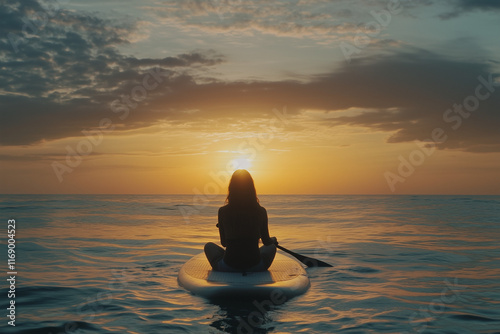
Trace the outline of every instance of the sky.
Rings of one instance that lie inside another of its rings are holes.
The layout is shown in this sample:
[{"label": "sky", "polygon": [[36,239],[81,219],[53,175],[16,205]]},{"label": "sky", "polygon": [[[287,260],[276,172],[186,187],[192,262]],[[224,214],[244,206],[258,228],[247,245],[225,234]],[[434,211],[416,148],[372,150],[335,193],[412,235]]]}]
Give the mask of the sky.
[{"label": "sky", "polygon": [[132,1],[122,0],[29,0],[0,2],[0,194],[225,194],[231,173],[238,168],[249,169],[260,194],[500,194],[500,46],[498,32],[500,25],[500,0],[293,0],[287,1],[241,0]]}]

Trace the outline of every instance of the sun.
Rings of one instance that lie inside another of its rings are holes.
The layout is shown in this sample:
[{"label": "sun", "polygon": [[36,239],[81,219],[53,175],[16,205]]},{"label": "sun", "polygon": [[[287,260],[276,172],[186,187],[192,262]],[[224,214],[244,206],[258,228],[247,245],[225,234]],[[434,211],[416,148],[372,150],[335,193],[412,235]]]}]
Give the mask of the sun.
[{"label": "sun", "polygon": [[232,165],[234,170],[240,169],[244,169],[248,170],[252,167],[252,163],[251,160],[245,157],[239,157],[241,158],[236,158],[231,161]]}]

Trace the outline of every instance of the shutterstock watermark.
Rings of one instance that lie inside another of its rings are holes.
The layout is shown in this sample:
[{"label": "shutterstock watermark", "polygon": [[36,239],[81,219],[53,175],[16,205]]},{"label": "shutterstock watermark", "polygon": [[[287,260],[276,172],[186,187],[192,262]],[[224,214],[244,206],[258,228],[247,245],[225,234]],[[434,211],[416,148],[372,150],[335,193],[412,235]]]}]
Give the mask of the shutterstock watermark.
[{"label": "shutterstock watermark", "polygon": [[[104,138],[104,134],[108,134],[114,131],[115,127],[112,118],[104,117],[98,123],[97,128],[87,129],[81,131],[84,136],[75,146],[67,145],[65,148],[67,152],[65,160],[61,162],[57,161],[52,162],[51,166],[56,176],[60,183],[64,181],[64,174],[71,172],[82,163],[83,157],[92,154],[95,148],[102,144]],[[117,115],[120,121],[124,121],[129,116],[131,109],[136,109],[140,102],[144,101],[148,97],[148,93],[157,89],[167,76],[171,75],[169,71],[162,71],[158,67],[148,71],[142,78],[141,84],[134,86],[130,91],[130,95],[126,94],[122,94],[119,99],[112,101],[110,105],[111,111]],[[167,91],[171,93],[171,89],[167,86]]]},{"label": "shutterstock watermark", "polygon": [[[190,216],[199,212],[208,205],[211,196],[219,194],[225,190],[234,171],[239,168],[244,168],[244,166],[240,166],[237,161],[230,160],[226,165],[224,170],[216,172],[212,171],[208,174],[211,181],[205,184],[203,189],[193,188],[194,195],[191,205],[183,205],[177,206],[187,224],[190,220]],[[274,139],[277,133],[283,130],[288,122],[286,105],[281,111],[275,108],[272,111],[274,116],[263,128],[263,130],[254,136],[246,139],[239,144],[237,150],[241,155],[246,157],[250,161],[255,159],[259,152],[263,151]]]},{"label": "shutterstock watermark", "polygon": [[[398,156],[399,163],[396,173],[389,171],[384,172],[384,177],[391,191],[395,192],[397,183],[404,183],[415,171],[417,167],[422,165],[435,151],[437,145],[445,143],[448,139],[447,131],[441,127],[437,127],[432,130],[428,139],[421,141],[415,141],[417,147],[413,150],[405,157],[401,155]],[[481,102],[486,101],[496,91],[496,87],[500,87],[500,82],[495,81],[494,75],[490,73],[486,80],[482,75],[477,78],[479,83],[475,88],[474,93],[464,98],[462,104],[455,104],[450,108],[444,111],[442,118],[445,124],[447,124],[453,131],[457,131],[462,125],[464,120],[469,118],[473,113],[479,109]]]},{"label": "shutterstock watermark", "polygon": [[386,7],[388,9],[374,10],[370,11],[370,15],[375,19],[367,23],[363,27],[359,28],[353,40],[353,44],[346,42],[341,42],[339,46],[347,63],[350,63],[354,55],[359,55],[363,49],[365,49],[372,41],[372,39],[377,37],[382,33],[383,29],[387,28],[392,21],[393,15],[400,14],[403,10],[402,0],[389,0]]}]

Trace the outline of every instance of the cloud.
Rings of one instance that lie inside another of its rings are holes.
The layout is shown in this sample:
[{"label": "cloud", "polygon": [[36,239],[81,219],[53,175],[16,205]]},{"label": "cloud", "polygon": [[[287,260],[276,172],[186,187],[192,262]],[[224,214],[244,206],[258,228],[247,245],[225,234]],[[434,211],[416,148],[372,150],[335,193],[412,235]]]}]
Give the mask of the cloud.
[{"label": "cloud", "polygon": [[[0,8],[7,21],[2,21],[0,36],[7,36],[9,32],[24,36],[25,40],[15,53],[7,37],[0,38],[0,145],[33,145],[43,141],[82,136],[82,130],[96,128],[104,117],[113,121],[116,131],[145,128],[166,121],[184,124],[208,124],[209,120],[250,120],[269,117],[272,109],[285,106],[292,117],[308,110],[323,110],[328,117],[318,118],[317,124],[331,127],[340,126],[359,126],[388,133],[390,144],[427,139],[435,128],[443,128],[448,136],[448,140],[438,146],[442,149],[455,149],[477,152],[500,152],[499,112],[500,92],[493,91],[468,118],[463,118],[459,128],[453,130],[458,121],[446,122],[443,118],[444,113],[456,104],[463,104],[468,97],[474,95],[479,84],[478,77],[495,80],[491,63],[486,62],[450,59],[424,50],[407,47],[368,58],[359,58],[331,72],[298,81],[239,81],[227,82],[206,77],[206,70],[224,61],[225,57],[214,51],[195,51],[161,59],[125,56],[118,51],[117,46],[127,42],[128,36],[134,33],[134,25],[117,25],[113,22],[62,10],[58,11],[37,34],[25,35],[22,30],[23,18],[39,8],[36,2],[23,2],[23,6]],[[152,85],[155,79],[151,73],[157,73],[159,87],[147,91],[147,97],[142,98],[140,93],[145,84]],[[353,115],[344,115],[351,107],[363,111]],[[134,91],[140,98],[134,101]]]},{"label": "cloud", "polygon": [[458,0],[458,6],[466,10],[500,10],[500,5],[499,1],[495,0]]},{"label": "cloud", "polygon": [[307,37],[319,40],[327,39],[334,40],[340,35],[356,33],[363,22],[352,22],[354,14],[348,2],[337,2],[333,7],[331,2],[320,0],[294,1],[291,5],[290,1],[276,1],[272,2],[261,0],[246,1],[238,0],[211,0],[207,1],[193,0],[182,1],[173,0],[163,2],[161,7],[150,8],[164,20],[175,23],[175,25],[183,29],[201,31],[205,33],[222,33],[233,34],[237,32],[248,34],[260,33],[272,35],[299,38]]},{"label": "cloud", "polygon": [[[197,72],[199,67],[212,66],[224,61],[222,56],[213,51],[197,51],[158,59],[124,56],[117,51],[117,46],[128,43],[128,36],[134,32],[134,23],[121,24],[89,15],[76,13],[62,9],[44,8],[36,1],[24,1],[14,5],[0,4],[0,104],[2,108],[0,115],[0,145],[22,145],[77,135],[82,128],[97,126],[98,121],[111,113],[109,103],[123,95],[130,94],[134,87],[143,85],[144,76],[155,68],[155,73],[161,73],[161,80],[164,85],[182,85],[193,80],[190,73]],[[162,93],[161,88],[149,94],[148,98]]]},{"label": "cloud", "polygon": [[[455,130],[458,121],[445,121],[444,114],[456,104],[470,103],[467,97],[476,95],[478,85],[483,85],[479,79],[496,81],[497,77],[488,63],[473,62],[464,60],[452,60],[424,50],[409,49],[404,52],[359,59],[333,72],[311,78],[306,82],[289,81],[271,82],[222,82],[216,81],[204,84],[187,84],[171,95],[159,97],[155,104],[165,106],[179,113],[169,115],[187,122],[203,119],[244,118],[266,117],[271,109],[285,105],[291,115],[297,115],[306,110],[324,110],[330,116],[318,121],[318,125],[340,126],[345,125],[366,127],[376,131],[386,131],[390,135],[388,142],[397,143],[428,139],[435,128],[443,128],[448,136],[448,140],[438,146],[442,149],[457,149],[477,152],[500,151],[500,135],[498,131],[500,98],[500,87],[480,87],[480,93],[488,96],[470,116],[461,119],[460,126]],[[367,110],[352,116],[337,116],[335,112],[350,109]],[[196,110],[190,114],[182,113],[182,110]],[[488,88],[495,91],[488,93]],[[455,113],[447,115],[456,117]]]},{"label": "cloud", "polygon": [[454,8],[451,12],[448,12],[440,15],[440,18],[444,19],[448,19],[455,18],[465,13],[476,11],[485,11],[483,12],[492,11],[496,11],[500,10],[500,2],[496,0],[452,0],[452,4]]},{"label": "cloud", "polygon": [[[410,142],[415,140],[424,141],[430,138],[433,129],[440,128],[447,134],[447,140],[437,146],[442,149],[457,149],[476,152],[500,151],[500,134],[497,129],[500,122],[500,115],[497,110],[500,105],[500,87],[496,82],[498,75],[494,75],[492,69],[488,64],[446,59],[434,54],[422,51],[415,51],[411,53],[401,53],[377,59],[359,60],[354,65],[333,76],[335,82],[342,82],[346,87],[350,87],[359,97],[358,107],[374,108],[379,110],[366,112],[353,116],[344,116],[331,119],[334,124],[369,127],[374,130],[391,132],[388,143]],[[478,93],[484,100],[477,98]]]}]

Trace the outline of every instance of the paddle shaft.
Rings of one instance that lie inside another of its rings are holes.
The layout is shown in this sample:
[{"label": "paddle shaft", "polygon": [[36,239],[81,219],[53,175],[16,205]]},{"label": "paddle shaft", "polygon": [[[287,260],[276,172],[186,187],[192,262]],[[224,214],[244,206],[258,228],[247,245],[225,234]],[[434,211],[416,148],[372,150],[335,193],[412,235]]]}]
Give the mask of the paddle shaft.
[{"label": "paddle shaft", "polygon": [[320,260],[308,257],[302,255],[289,250],[279,245],[276,247],[287,253],[293,256],[306,265],[306,266],[311,267],[331,267],[333,266],[329,264]]}]

